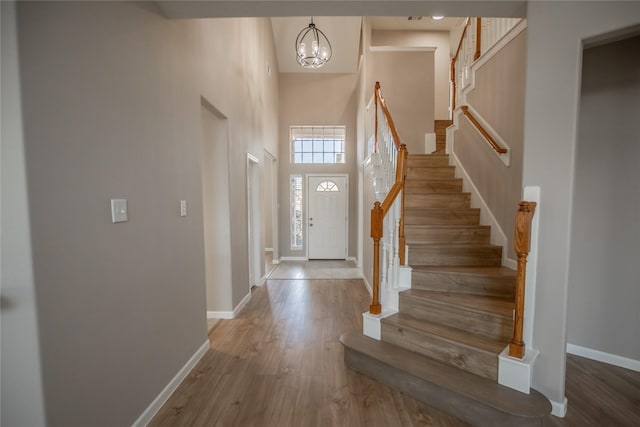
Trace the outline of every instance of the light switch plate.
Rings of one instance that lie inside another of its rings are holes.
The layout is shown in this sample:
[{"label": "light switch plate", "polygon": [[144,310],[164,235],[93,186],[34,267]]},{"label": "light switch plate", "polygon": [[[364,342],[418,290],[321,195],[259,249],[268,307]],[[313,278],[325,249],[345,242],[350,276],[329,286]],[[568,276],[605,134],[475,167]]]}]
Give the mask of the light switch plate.
[{"label": "light switch plate", "polygon": [[187,201],[185,200],[180,200],[180,216],[182,217],[186,217],[187,215]]},{"label": "light switch plate", "polygon": [[124,222],[128,222],[128,216],[127,199],[111,199],[111,205],[112,223]]}]

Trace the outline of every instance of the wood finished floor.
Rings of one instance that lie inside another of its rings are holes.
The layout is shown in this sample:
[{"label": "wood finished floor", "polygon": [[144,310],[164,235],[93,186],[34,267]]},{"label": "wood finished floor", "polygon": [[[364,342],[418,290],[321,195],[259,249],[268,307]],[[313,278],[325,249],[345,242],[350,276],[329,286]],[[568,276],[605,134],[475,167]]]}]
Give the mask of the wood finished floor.
[{"label": "wood finished floor", "polygon": [[[237,319],[220,321],[209,334],[213,346],[153,419],[149,426],[385,426],[467,426],[464,422],[346,368],[339,336],[346,331],[361,330],[361,313],[368,309],[369,297],[361,280],[269,280],[265,286],[255,289],[250,301]],[[640,426],[640,373],[621,369],[569,355],[567,367],[567,395],[570,407],[565,419],[550,417],[544,424],[551,427],[572,426]]]}]

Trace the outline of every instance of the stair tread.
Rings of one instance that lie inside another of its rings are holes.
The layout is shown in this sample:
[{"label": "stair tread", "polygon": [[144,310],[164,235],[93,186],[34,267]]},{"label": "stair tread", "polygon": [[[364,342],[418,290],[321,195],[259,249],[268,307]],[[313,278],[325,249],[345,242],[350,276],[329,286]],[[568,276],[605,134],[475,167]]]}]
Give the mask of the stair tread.
[{"label": "stair tread", "polygon": [[499,245],[487,244],[481,244],[459,243],[426,243],[422,242],[420,243],[412,243],[410,248],[429,248],[431,249],[439,247],[444,248],[454,248],[459,249],[465,247],[470,249],[489,248],[495,249],[503,247]]},{"label": "stair tread", "polygon": [[462,224],[454,224],[432,225],[423,225],[418,224],[410,226],[413,228],[422,229],[479,229],[477,228],[487,229],[491,226],[484,225]]},{"label": "stair tread", "polygon": [[393,324],[397,327],[401,327],[410,328],[429,335],[435,335],[443,339],[454,343],[472,348],[476,350],[496,355],[502,352],[509,341],[493,339],[473,333],[439,324],[424,321],[402,313],[397,313],[382,320],[384,323]]},{"label": "stair tread", "polygon": [[430,358],[392,344],[370,338],[356,332],[350,332],[342,335],[340,339],[343,345],[349,349],[366,355],[387,365],[404,371],[414,376],[468,398],[481,402],[490,407],[501,412],[520,417],[542,417],[550,413],[551,406],[548,400],[538,392],[532,389],[530,394],[521,393],[492,381],[445,364]]},{"label": "stair tread", "polygon": [[459,306],[469,311],[485,314],[497,315],[508,319],[512,319],[514,305],[514,301],[510,299],[492,296],[488,296],[464,294],[416,289],[411,289],[404,291],[400,294],[419,300],[424,300],[442,304]]},{"label": "stair tread", "polygon": [[504,267],[493,267],[489,266],[485,267],[479,266],[412,266],[412,271],[420,271],[438,273],[451,273],[465,275],[482,275],[506,277],[515,277],[516,272],[510,268]]},{"label": "stair tread", "polygon": [[438,155],[430,154],[409,154],[408,157],[409,160],[414,159],[436,158],[448,158],[448,154],[436,154]]},{"label": "stair tread", "polygon": [[468,192],[449,191],[447,192],[442,191],[444,192],[430,193],[408,193],[407,192],[406,197],[410,197],[415,196],[422,197],[427,196],[425,197],[435,196],[433,197],[448,196],[469,196],[472,194]]}]

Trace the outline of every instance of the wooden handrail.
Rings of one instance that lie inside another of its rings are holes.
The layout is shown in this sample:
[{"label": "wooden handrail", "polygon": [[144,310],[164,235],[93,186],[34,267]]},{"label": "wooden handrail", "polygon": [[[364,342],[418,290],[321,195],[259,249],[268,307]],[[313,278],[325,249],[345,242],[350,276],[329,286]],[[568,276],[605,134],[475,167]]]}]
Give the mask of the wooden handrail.
[{"label": "wooden handrail", "polygon": [[474,61],[478,59],[481,55],[481,32],[482,34],[481,27],[481,18],[479,17],[477,18],[476,19],[476,47],[474,55]]},{"label": "wooden handrail", "polygon": [[509,151],[506,148],[500,147],[494,139],[478,121],[469,110],[467,106],[462,106],[460,107],[464,114],[487,141],[495,151],[501,154],[505,154]]},{"label": "wooden handrail", "polygon": [[[393,137],[396,148],[399,152],[401,146],[400,139],[397,133],[393,120],[389,111],[385,100],[381,92],[381,87],[379,82],[376,82],[375,86],[376,106],[376,113],[377,111],[377,104],[379,103],[382,108],[384,114],[387,121]],[[376,138],[377,136],[377,131],[378,127],[377,120],[377,113],[376,116]]]},{"label": "wooden handrail", "polygon": [[509,345],[509,356],[521,359],[525,356],[525,344],[523,340],[524,304],[525,300],[524,296],[525,290],[527,257],[530,250],[531,227],[531,223],[537,204],[534,202],[521,201],[516,215],[515,236],[514,244],[517,257],[516,291],[515,296],[515,316],[512,342]]},{"label": "wooden handrail", "polygon": [[376,201],[371,211],[371,236],[373,240],[373,272],[372,295],[372,302],[369,310],[371,314],[380,314],[382,310],[380,302],[380,241],[385,233],[383,228],[384,218],[390,210],[398,195],[402,192],[400,219],[398,234],[399,240],[399,251],[400,265],[404,265],[405,259],[404,211],[404,186],[406,174],[408,152],[405,144],[401,143],[392,118],[381,92],[380,83],[376,81],[375,88],[376,116],[375,125],[375,144],[377,152],[377,137],[378,131],[377,108],[379,102],[384,114],[394,140],[394,144],[398,152],[396,164],[396,172],[395,181],[382,203]]}]

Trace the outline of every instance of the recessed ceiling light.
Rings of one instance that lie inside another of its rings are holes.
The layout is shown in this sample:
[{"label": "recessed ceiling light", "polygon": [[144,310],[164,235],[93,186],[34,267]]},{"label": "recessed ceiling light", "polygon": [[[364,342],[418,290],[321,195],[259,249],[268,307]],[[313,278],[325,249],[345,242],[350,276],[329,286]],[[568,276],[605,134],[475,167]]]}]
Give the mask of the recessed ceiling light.
[{"label": "recessed ceiling light", "polygon": [[444,18],[444,16],[438,15],[434,16],[432,16],[432,19],[435,20],[440,20]]}]

